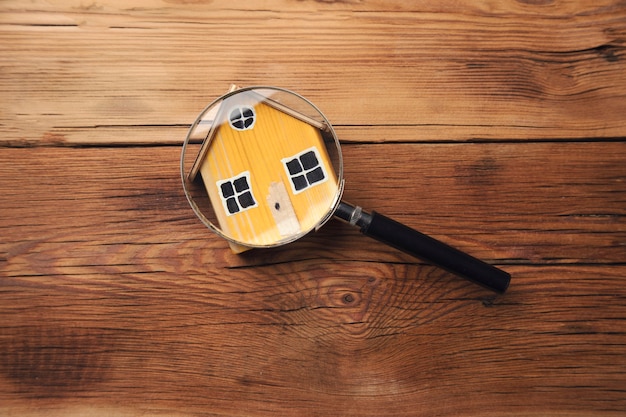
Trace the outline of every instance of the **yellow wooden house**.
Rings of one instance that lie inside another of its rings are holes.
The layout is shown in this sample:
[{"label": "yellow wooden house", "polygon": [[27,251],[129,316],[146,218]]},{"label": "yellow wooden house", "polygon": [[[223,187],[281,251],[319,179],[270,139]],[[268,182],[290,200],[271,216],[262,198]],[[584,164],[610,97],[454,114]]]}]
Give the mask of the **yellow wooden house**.
[{"label": "yellow wooden house", "polygon": [[[215,118],[189,176],[191,180],[200,174],[214,210],[222,233],[239,245],[246,247],[272,246],[294,240],[318,226],[321,220],[330,215],[339,195],[339,185],[336,172],[326,147],[325,138],[332,134],[325,123],[309,117],[252,90],[247,90],[224,98],[215,114]],[[231,245],[236,252],[245,249]]]}]

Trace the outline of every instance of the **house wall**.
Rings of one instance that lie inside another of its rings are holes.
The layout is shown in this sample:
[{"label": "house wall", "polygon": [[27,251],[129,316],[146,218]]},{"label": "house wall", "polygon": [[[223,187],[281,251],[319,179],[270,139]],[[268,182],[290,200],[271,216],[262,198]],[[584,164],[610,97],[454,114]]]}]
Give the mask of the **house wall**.
[{"label": "house wall", "polygon": [[[272,183],[283,183],[287,192],[300,228],[300,235],[312,230],[331,209],[338,191],[338,181],[319,130],[312,126],[262,103],[255,105],[256,119],[253,129],[241,131],[234,130],[227,122],[218,127],[200,170],[204,182],[222,230],[228,236],[244,244],[259,245],[271,245],[292,238],[293,234],[285,236],[277,226],[272,209],[273,203],[267,201]],[[297,194],[293,193],[290,180],[284,167],[282,159],[299,153],[314,146],[321,156],[321,162],[328,176],[327,180]],[[222,180],[231,178],[246,171],[250,173],[251,187],[257,206],[229,216],[224,208],[216,183]],[[226,108],[225,115],[230,111]]]}]

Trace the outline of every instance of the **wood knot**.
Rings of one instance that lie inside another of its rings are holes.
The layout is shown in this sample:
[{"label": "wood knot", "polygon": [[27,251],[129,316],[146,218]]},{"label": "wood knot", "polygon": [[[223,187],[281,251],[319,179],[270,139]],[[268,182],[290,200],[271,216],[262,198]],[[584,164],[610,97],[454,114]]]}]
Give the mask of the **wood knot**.
[{"label": "wood knot", "polygon": [[[369,303],[368,299],[363,299],[364,294],[362,290],[358,288],[341,286],[333,286],[326,289],[325,303],[328,307],[337,308],[358,308],[361,303]],[[364,297],[368,297],[366,293]]]},{"label": "wood knot", "polygon": [[354,302],[355,298],[351,293],[347,293],[343,295],[343,300],[345,304],[351,304]]},{"label": "wood knot", "polygon": [[322,315],[323,320],[335,323],[353,334],[366,332],[369,327],[370,313],[371,306],[376,304],[378,295],[376,288],[379,281],[368,279],[368,277],[356,278],[326,278],[318,280],[317,295],[314,303],[316,314]]}]

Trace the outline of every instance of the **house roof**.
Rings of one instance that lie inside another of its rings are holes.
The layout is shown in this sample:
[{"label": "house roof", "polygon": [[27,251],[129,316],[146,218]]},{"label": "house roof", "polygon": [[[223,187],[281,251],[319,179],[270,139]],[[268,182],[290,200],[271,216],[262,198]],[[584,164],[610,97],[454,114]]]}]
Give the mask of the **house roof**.
[{"label": "house roof", "polygon": [[[244,88],[246,89],[235,90],[227,94],[204,111],[202,115],[196,122],[196,126],[201,123],[210,123],[210,127],[206,137],[188,175],[189,181],[194,181],[207,154],[211,143],[218,130],[226,121],[225,113],[224,109],[227,101],[230,105],[244,104],[255,106],[262,102],[275,110],[306,123],[324,132],[329,129],[327,123],[315,119],[291,108],[269,97],[270,93],[283,90],[256,88]],[[261,92],[268,91],[267,97]],[[210,115],[214,115],[211,121]],[[208,116],[206,120],[202,118]]]}]

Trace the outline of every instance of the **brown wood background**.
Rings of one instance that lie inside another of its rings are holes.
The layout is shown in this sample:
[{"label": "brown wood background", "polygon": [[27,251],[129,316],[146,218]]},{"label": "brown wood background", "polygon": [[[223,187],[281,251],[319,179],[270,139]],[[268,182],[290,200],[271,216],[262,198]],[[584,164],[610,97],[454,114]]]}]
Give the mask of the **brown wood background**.
[{"label": "brown wood background", "polygon": [[[626,410],[626,3],[618,0],[334,1],[55,1],[0,1],[0,416],[622,416]],[[297,91],[315,102],[335,125],[344,146],[347,200],[386,214],[511,272],[513,279],[509,292],[499,296],[366,238],[347,225],[333,221],[317,233],[286,247],[237,255],[198,221],[183,196],[178,169],[180,147],[188,127],[203,107],[232,84],[281,86]]]}]

